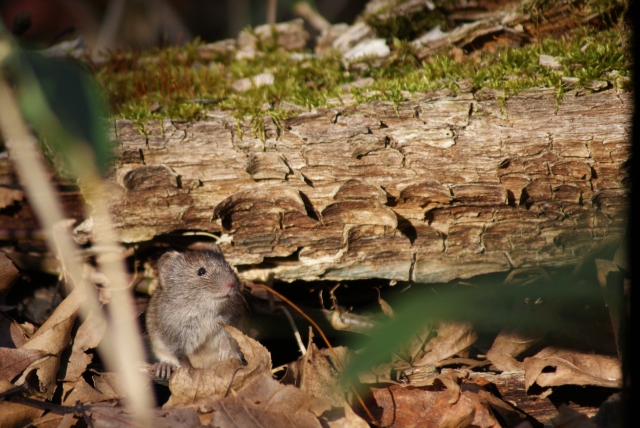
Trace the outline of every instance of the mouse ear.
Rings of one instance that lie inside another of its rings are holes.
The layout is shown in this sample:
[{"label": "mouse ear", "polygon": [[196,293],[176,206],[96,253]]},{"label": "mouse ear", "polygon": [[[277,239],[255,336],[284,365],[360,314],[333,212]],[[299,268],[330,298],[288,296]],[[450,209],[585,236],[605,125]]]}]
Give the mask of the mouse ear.
[{"label": "mouse ear", "polygon": [[163,254],[158,261],[158,265],[159,277],[163,277],[166,278],[170,273],[170,267],[176,264],[183,255],[177,251],[172,250]]}]

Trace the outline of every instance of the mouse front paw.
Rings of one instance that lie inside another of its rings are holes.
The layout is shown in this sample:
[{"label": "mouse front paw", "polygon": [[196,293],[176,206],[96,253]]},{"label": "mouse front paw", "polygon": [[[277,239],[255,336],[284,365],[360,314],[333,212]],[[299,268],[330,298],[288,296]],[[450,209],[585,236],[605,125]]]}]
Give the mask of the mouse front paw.
[{"label": "mouse front paw", "polygon": [[173,371],[177,369],[178,367],[167,362],[161,362],[153,365],[152,369],[156,376],[163,379],[169,379]]}]

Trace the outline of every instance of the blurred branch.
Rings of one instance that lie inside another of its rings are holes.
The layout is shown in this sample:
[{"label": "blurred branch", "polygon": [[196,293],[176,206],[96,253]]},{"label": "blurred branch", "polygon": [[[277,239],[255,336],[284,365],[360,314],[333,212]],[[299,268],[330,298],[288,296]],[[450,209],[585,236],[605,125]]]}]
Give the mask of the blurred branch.
[{"label": "blurred branch", "polygon": [[308,4],[306,1],[299,1],[293,6],[293,10],[294,14],[298,15],[310,24],[314,28],[319,31],[322,31],[332,26],[329,21],[328,21]]},{"label": "blurred branch", "polygon": [[277,0],[266,0],[268,1],[267,6],[267,24],[275,24],[276,22],[277,6]]},{"label": "blurred branch", "polygon": [[[34,138],[23,119],[18,102],[4,76],[4,72],[0,68],[0,130],[3,134],[18,175],[25,188],[34,211],[44,231],[50,249],[59,249],[59,255],[70,280],[68,286],[77,288],[82,294],[88,290],[87,304],[79,306],[84,319],[91,311],[101,318],[102,312],[95,288],[91,286],[84,286],[82,265],[75,256],[77,248],[64,228],[57,227],[65,218],[52,184],[45,173],[44,164]],[[104,199],[104,192],[91,149],[88,144],[72,136],[62,125],[49,107],[45,96],[36,77],[28,67],[21,67],[17,86],[22,104],[28,106],[32,114],[44,125],[51,128],[46,130],[60,138],[65,138],[72,142],[73,153],[68,154],[74,171],[79,176],[86,200],[93,204],[94,210],[93,214],[96,225],[94,232],[100,243],[116,245]],[[135,363],[144,359],[140,333],[134,321],[135,317],[130,295],[126,292],[115,292],[108,307],[111,313],[110,336],[101,342],[100,351],[108,367],[121,373],[125,382],[126,396],[143,426],[153,401],[144,379],[136,370]],[[121,260],[108,261],[102,256],[96,257],[111,287],[126,284],[124,268]],[[0,62],[12,53],[12,44],[9,38],[0,39]],[[7,33],[0,26],[0,36]]]}]

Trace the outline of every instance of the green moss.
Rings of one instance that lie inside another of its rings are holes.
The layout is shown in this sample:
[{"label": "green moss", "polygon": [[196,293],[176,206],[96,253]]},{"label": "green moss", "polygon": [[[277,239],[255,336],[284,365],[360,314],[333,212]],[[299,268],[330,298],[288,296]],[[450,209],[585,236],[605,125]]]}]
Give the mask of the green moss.
[{"label": "green moss", "polygon": [[[520,48],[503,48],[494,53],[482,53],[459,63],[446,53],[438,54],[423,62],[417,61],[409,42],[394,40],[391,56],[384,60],[368,58],[347,66],[339,56],[302,57],[273,49],[255,58],[205,63],[197,62],[197,43],[184,48],[168,48],[140,54],[134,53],[114,55],[106,64],[97,70],[97,75],[106,90],[116,116],[141,121],[168,117],[191,120],[202,117],[207,109],[225,110],[237,118],[253,116],[255,131],[262,129],[262,118],[268,115],[279,121],[296,114],[279,107],[284,100],[307,108],[328,107],[328,100],[344,96],[342,85],[367,77],[374,78],[374,84],[365,88],[351,88],[350,92],[357,102],[388,100],[397,104],[404,98],[405,92],[422,92],[446,88],[458,91],[456,82],[469,77],[476,89],[487,88],[504,91],[506,98],[532,86],[554,88],[559,102],[566,89],[563,85],[562,76],[578,78],[577,87],[589,92],[593,80],[607,80],[616,85],[630,75],[631,56],[626,48],[629,44],[628,33],[618,28],[602,31],[589,27],[583,27],[558,40],[549,38]],[[237,93],[231,88],[234,81],[266,72],[274,74],[274,84]],[[539,65],[540,54],[558,57],[562,70],[556,70]],[[154,102],[164,107],[154,112],[149,109]]]}]

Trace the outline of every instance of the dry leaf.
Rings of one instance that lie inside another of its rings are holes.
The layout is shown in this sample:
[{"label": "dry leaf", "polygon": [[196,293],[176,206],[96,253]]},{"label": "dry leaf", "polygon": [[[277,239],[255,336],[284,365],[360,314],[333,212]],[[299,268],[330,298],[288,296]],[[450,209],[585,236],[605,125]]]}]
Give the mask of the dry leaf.
[{"label": "dry leaf", "polygon": [[216,363],[209,369],[180,368],[174,372],[169,381],[169,388],[172,394],[165,406],[170,407],[180,404],[189,403],[204,397],[211,397],[224,398],[231,389],[237,392],[242,390],[255,379],[265,373],[271,373],[271,360],[269,352],[258,342],[250,338],[235,328],[228,326],[223,326],[237,342],[248,364],[244,367],[237,359],[229,359]]},{"label": "dry leaf", "polygon": [[63,415],[59,414],[51,413],[47,413],[47,414],[35,420],[31,425],[31,426],[39,428],[68,428],[77,424],[78,419],[71,413],[67,413]]},{"label": "dry leaf", "polygon": [[[515,360],[519,355],[541,340],[546,332],[534,331],[517,326],[512,328],[503,329],[496,338],[491,348],[487,353],[487,357],[499,371],[523,370],[522,362]],[[517,299],[510,310],[514,320],[518,320],[528,314],[555,316],[559,311],[561,305],[548,303],[535,299]],[[549,274],[542,268],[523,268],[513,270],[508,276],[504,283],[512,287],[534,286],[540,284],[549,284],[550,278]]]},{"label": "dry leaf", "polygon": [[0,210],[14,204],[15,202],[20,201],[24,199],[24,192],[19,189],[15,189],[3,186],[0,186]]},{"label": "dry leaf", "polygon": [[236,399],[226,399],[222,401],[216,401],[209,399],[201,400],[196,403],[199,411],[205,413],[211,413],[211,421],[209,425],[224,428],[232,427],[245,428],[260,427],[307,427],[320,428],[321,424],[316,417],[331,409],[331,405],[328,400],[314,397],[290,385],[283,385],[271,378],[271,374],[264,374],[258,378],[240,393]]},{"label": "dry leaf", "polygon": [[461,389],[463,392],[471,392],[477,395],[477,400],[486,407],[490,407],[493,411],[495,413],[499,414],[508,427],[515,427],[523,422],[526,418],[526,414],[518,410],[511,405],[500,399],[489,392],[483,386],[476,382],[465,382],[461,385]]},{"label": "dry leaf", "polygon": [[72,352],[68,360],[61,370],[65,372],[60,376],[62,380],[68,382],[74,382],[83,374],[87,366],[92,360],[92,356],[85,352],[89,349],[96,348],[104,335],[106,328],[106,324],[103,318],[96,316],[92,311],[78,329],[75,335],[73,342]]},{"label": "dry leaf", "polygon": [[[303,391],[317,397],[321,397],[329,399],[334,406],[340,406],[344,401],[344,392],[340,382],[341,367],[332,352],[328,349],[319,350],[313,342],[310,342],[307,349],[307,354],[299,358],[293,365],[297,365],[297,378],[294,383]],[[347,355],[348,349],[345,347],[337,347],[335,350],[343,365],[347,364]]]},{"label": "dry leaf", "polygon": [[44,356],[45,352],[41,350],[29,349],[12,349],[2,347],[0,350],[0,380],[4,380],[9,382],[13,381],[15,377],[22,373],[27,367]]},{"label": "dry leaf", "polygon": [[63,382],[63,396],[62,405],[72,406],[79,402],[84,404],[95,403],[108,400],[112,398],[101,393],[89,385],[83,378],[79,378],[76,382]]},{"label": "dry leaf", "polygon": [[435,428],[460,428],[472,425],[476,427],[499,428],[500,424],[493,417],[490,411],[477,400],[475,395],[469,392],[462,392],[455,403],[450,403],[451,393],[446,390],[434,390],[427,387],[416,388],[393,385],[388,388],[372,388],[373,395],[378,405],[383,409],[380,421],[381,426],[396,427]]},{"label": "dry leaf", "polygon": [[599,427],[586,416],[570,408],[566,404],[562,404],[558,407],[559,415],[550,421],[554,428],[597,428]]},{"label": "dry leaf", "polygon": [[524,359],[525,379],[525,385],[526,391],[535,383],[542,387],[566,385],[591,385],[612,388],[622,388],[622,374],[620,360],[616,357],[599,355],[585,354],[573,351],[547,347],[533,357]]},{"label": "dry leaf", "polygon": [[[344,427],[355,428],[366,428],[370,425],[355,413],[345,399],[345,392],[340,380],[341,371],[340,366],[335,360],[334,354],[327,348],[320,350],[311,340],[310,336],[307,353],[295,362],[288,365],[286,374],[281,383],[291,383],[298,386],[301,390],[315,397],[328,399],[333,406],[344,410],[336,409],[324,418],[329,428],[340,428]],[[348,349],[344,347],[336,347],[335,351],[343,365],[348,365]]]},{"label": "dry leaf", "polygon": [[103,372],[98,375],[94,375],[92,379],[96,390],[106,397],[110,399],[122,398],[126,397],[124,383],[120,374],[113,372]]},{"label": "dry leaf", "polygon": [[[0,302],[4,301],[4,299],[9,292],[12,286],[19,277],[19,272],[10,259],[2,252],[0,252]],[[0,186],[0,196],[2,193],[2,189]],[[1,207],[1,201],[0,202]]]},{"label": "dry leaf", "polygon": [[413,361],[413,366],[421,366],[432,365],[459,353],[471,346],[477,339],[477,335],[470,323],[466,322],[439,322],[437,329],[437,336],[431,339],[424,348],[424,355],[420,356]]},{"label": "dry leaf", "polygon": [[85,298],[84,290],[80,287],[76,287],[60,304],[45,323],[40,327],[29,341],[20,348],[26,350],[36,350],[43,351],[47,356],[31,364],[16,382],[17,386],[23,384],[29,373],[35,371],[39,382],[38,389],[46,399],[52,398],[56,385],[56,377],[59,367],[59,357],[63,350],[69,346],[72,326],[77,316],[80,305],[84,302]]},{"label": "dry leaf", "polygon": [[[5,401],[0,401],[0,428],[11,428],[24,426],[29,422],[40,417],[42,415],[43,411],[27,405]],[[0,393],[4,392],[14,387],[14,385],[9,382],[0,379]]]},{"label": "dry leaf", "polygon": [[[94,405],[89,408],[86,413],[86,417],[89,426],[93,428],[120,428],[128,426],[138,426],[134,423],[132,414],[130,409],[119,407],[109,407],[102,405]],[[150,425],[154,428],[200,427],[202,425],[195,409],[193,408],[183,408],[179,409],[156,409],[151,417]]]},{"label": "dry leaf", "polygon": [[[393,427],[453,427],[457,428],[469,426],[478,427],[497,428],[501,426],[494,416],[494,412],[498,412],[509,428],[513,427],[523,421],[526,415],[491,394],[477,383],[461,381],[453,371],[448,371],[440,375],[425,379],[425,386],[419,387],[395,385],[382,389],[371,388],[377,403],[382,408],[381,425]],[[429,380],[430,386],[426,385]]]},{"label": "dry leaf", "polygon": [[394,318],[394,313],[393,309],[385,300],[381,298],[380,290],[376,286],[375,290],[376,289],[378,293],[378,302],[380,305],[381,309],[386,316],[390,318]]},{"label": "dry leaf", "polygon": [[25,344],[28,340],[29,332],[9,316],[3,312],[0,312],[0,347],[11,348],[18,348]]},{"label": "dry leaf", "polygon": [[514,371],[523,369],[523,364],[515,359],[519,355],[541,339],[542,335],[528,334],[522,331],[516,330],[502,330],[495,339],[490,349],[487,353],[487,357],[496,367],[499,371]]}]

